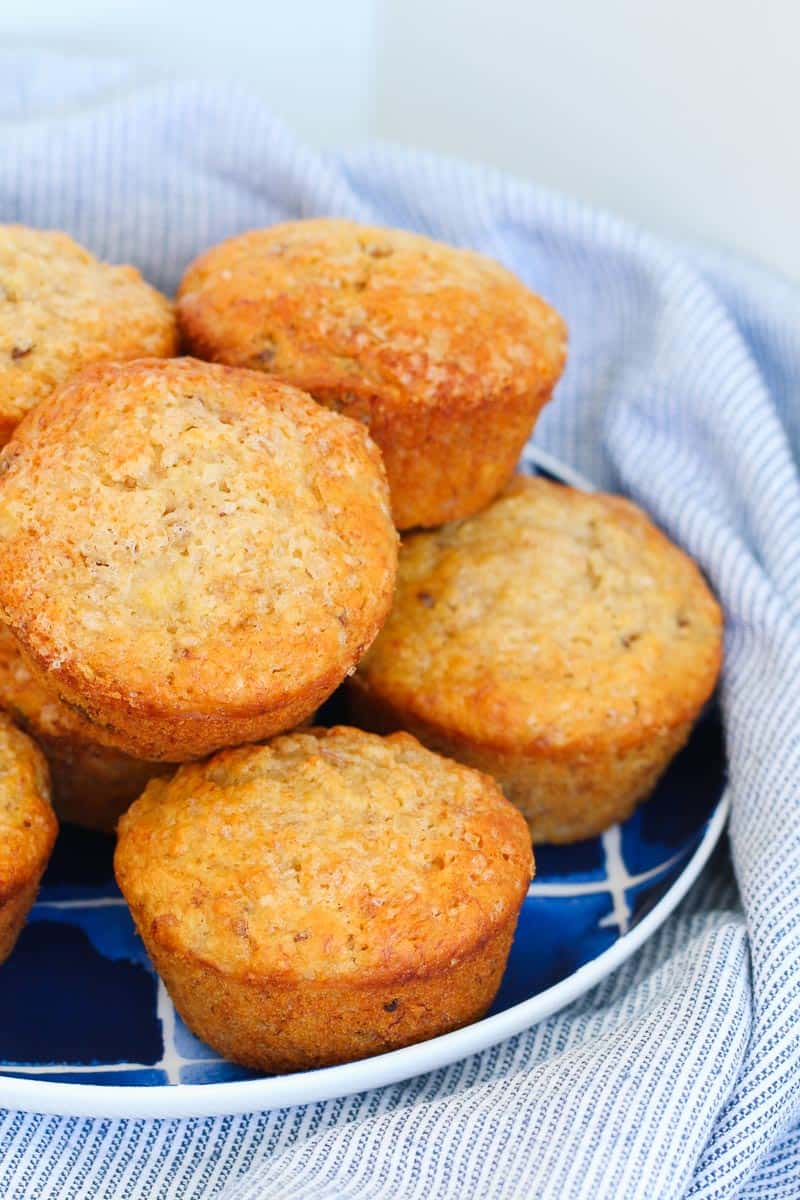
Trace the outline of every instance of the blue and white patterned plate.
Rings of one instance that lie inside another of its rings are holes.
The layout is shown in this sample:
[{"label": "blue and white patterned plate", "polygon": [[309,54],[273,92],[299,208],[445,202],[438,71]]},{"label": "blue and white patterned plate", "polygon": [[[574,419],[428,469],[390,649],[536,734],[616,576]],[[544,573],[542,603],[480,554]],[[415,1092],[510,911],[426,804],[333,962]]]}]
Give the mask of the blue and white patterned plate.
[{"label": "blue and white patterned plate", "polygon": [[[722,737],[718,717],[713,710],[705,716],[651,798],[631,819],[598,838],[568,847],[543,847],[536,850],[537,876],[526,899],[501,989],[488,1016],[468,1027],[421,1044],[352,1064],[283,1077],[259,1077],[221,1060],[184,1027],[153,971],[112,876],[112,838],[64,827],[31,918],[0,978],[0,1106],[69,1115],[168,1117],[236,1113],[325,1099],[393,1082],[439,1067],[493,1044],[541,1020],[593,986],[632,953],[665,920],[697,876],[721,834],[727,813]],[[525,461],[543,473],[587,487],[570,472],[537,452]]]}]

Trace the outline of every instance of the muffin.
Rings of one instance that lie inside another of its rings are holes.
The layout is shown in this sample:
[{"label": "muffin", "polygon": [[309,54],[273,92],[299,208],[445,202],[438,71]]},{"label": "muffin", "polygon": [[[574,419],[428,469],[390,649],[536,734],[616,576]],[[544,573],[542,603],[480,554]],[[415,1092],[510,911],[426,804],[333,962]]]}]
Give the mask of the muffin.
[{"label": "muffin", "polygon": [[225,746],[262,738],[297,725],[338,685],[376,635],[390,606],[398,547],[380,455],[361,425],[318,406],[305,394],[260,375],[185,359],[151,360],[92,366],[31,412],[0,455],[0,611],[36,675],[93,725],[96,740],[140,759],[172,762],[205,755]]},{"label": "muffin", "polygon": [[355,729],[337,727],[291,734],[266,745],[226,751],[203,763],[182,767],[171,781],[154,780],[121,820],[115,862],[116,876],[154,965],[186,1024],[222,1056],[269,1073],[294,1071],[366,1057],[444,1033],[479,1018],[491,1002],[501,978],[533,866],[525,823],[488,777],[432,754],[406,733],[383,739]]},{"label": "muffin", "polygon": [[317,401],[366,423],[384,456],[397,528],[437,525],[479,511],[498,493],[511,476],[521,450],[562,371],[565,359],[565,327],[558,314],[499,264],[474,252],[456,249],[410,233],[365,226],[346,220],[319,219],[288,223],[234,237],[211,249],[188,268],[179,290],[178,319],[188,349],[202,358],[257,369],[307,390]]},{"label": "muffin", "polygon": [[103,360],[127,360],[146,355],[168,356],[176,352],[176,332],[173,308],[167,299],[143,281],[138,271],[129,266],[113,266],[99,261],[64,233],[32,229],[17,225],[0,225],[0,445],[5,443],[22,417],[33,405],[49,396],[59,384],[88,364]]},{"label": "muffin", "polygon": [[4,962],[13,949],[34,900],[56,838],[57,822],[50,803],[47,767],[42,754],[27,736],[16,728],[7,717],[0,715],[0,963]]},{"label": "muffin", "polygon": [[518,477],[486,511],[466,521],[406,538],[401,550],[396,600],[387,624],[349,686],[353,720],[377,731],[405,728],[430,747],[492,774],[526,817],[534,842],[569,842],[592,836],[627,816],[650,791],[691,730],[692,724],[714,688],[721,661],[722,627],[720,610],[694,563],[655,528],[643,512],[621,497],[585,493],[537,478]]},{"label": "muffin", "polygon": [[141,794],[150,778],[172,769],[169,764],[142,761],[96,742],[94,728],[79,711],[62,703],[54,690],[31,671],[8,628],[0,624],[0,707],[8,712],[15,722],[34,738],[46,756],[50,770],[53,806],[60,820],[103,832],[114,832],[120,814]]}]

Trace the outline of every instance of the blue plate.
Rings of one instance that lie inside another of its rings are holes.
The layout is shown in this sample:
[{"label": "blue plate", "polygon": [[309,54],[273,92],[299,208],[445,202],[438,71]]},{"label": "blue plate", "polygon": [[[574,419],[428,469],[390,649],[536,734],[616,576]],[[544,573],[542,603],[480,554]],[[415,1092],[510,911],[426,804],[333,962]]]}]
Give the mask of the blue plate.
[{"label": "blue plate", "polygon": [[[113,839],[68,827],[63,828],[38,899],[15,951],[2,970],[0,994],[0,1106],[76,1115],[139,1116],[214,1115],[316,1100],[381,1085],[437,1067],[492,1044],[536,1022],[585,991],[632,953],[671,911],[700,870],[721,833],[726,815],[722,732],[716,709],[710,708],[648,802],[627,821],[597,838],[570,846],[537,848],[537,875],[525,902],[502,986],[489,1015],[466,1029],[358,1063],[285,1077],[262,1078],[223,1061],[184,1027],[152,969],[112,874]],[[537,452],[532,465],[544,474],[586,487],[586,483]]]}]

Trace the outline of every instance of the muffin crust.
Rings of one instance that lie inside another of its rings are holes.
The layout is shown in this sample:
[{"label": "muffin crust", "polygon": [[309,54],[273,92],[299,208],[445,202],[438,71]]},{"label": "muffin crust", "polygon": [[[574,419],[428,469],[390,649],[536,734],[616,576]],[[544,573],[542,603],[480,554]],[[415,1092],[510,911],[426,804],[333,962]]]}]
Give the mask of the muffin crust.
[{"label": "muffin crust", "polygon": [[172,764],[143,761],[97,742],[93,725],[77,710],[61,702],[57,694],[30,669],[9,629],[0,624],[0,707],[6,710],[17,724],[33,737],[46,756],[50,770],[54,808],[60,820],[103,832],[112,833],[122,812],[141,794],[150,778],[172,770]]},{"label": "muffin crust", "polygon": [[0,964],[11,954],[37,893],[40,880],[49,859],[57,833],[57,823],[49,801],[49,783],[46,762],[37,747],[4,716],[0,715]]},{"label": "muffin crust", "polygon": [[115,863],[117,878],[154,963],[188,1025],[226,1057],[268,1071],[287,1071],[362,1057],[440,1033],[477,1018],[489,1004],[498,985],[533,866],[525,824],[489,778],[430,753],[405,733],[382,739],[358,730],[339,727],[298,732],[261,747],[244,747],[180,769],[171,781],[154,780],[122,819]]},{"label": "muffin crust", "polygon": [[129,266],[113,266],[99,261],[64,233],[32,229],[18,225],[0,225],[0,445],[5,443],[23,415],[68,378],[90,363],[106,360],[122,361],[147,355],[168,356],[177,352],[177,337],[172,304],[144,281],[137,270]]},{"label": "muffin crust", "polygon": [[188,348],[200,357],[263,371],[304,389],[320,402],[365,422],[384,455],[397,527],[432,526],[478,511],[506,484],[537,417],[563,371],[567,333],[559,315],[499,264],[479,254],[449,247],[418,235],[329,218],[288,223],[234,237],[211,249],[188,268],[179,291],[179,323]]},{"label": "muffin crust", "polygon": [[321,408],[304,394],[254,373],[178,358],[91,367],[30,413],[0,457],[0,610],[33,670],[93,724],[97,741],[142,759],[177,761],[290,728],[302,721],[343,678],[373,639],[390,605],[397,551],[381,457],[361,425]]},{"label": "muffin crust", "polygon": [[485,512],[469,520],[406,538],[401,551],[396,600],[385,628],[349,686],[354,719],[372,729],[407,728],[429,746],[493,774],[527,818],[535,841],[571,841],[594,834],[627,815],[650,790],[674,753],[680,748],[715,684],[721,660],[721,613],[696,566],[631,503],[617,496],[586,494],[542,479],[518,477]]}]

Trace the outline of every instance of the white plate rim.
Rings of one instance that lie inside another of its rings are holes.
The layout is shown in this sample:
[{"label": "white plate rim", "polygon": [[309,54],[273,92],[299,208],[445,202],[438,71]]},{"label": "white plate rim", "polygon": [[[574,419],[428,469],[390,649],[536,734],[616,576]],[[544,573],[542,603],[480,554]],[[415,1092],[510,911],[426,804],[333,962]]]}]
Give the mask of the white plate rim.
[{"label": "white plate rim", "polygon": [[[69,1117],[155,1119],[228,1116],[324,1101],[392,1084],[438,1069],[489,1048],[529,1028],[573,1002],[622,964],[658,929],[679,904],[704,867],[721,836],[729,814],[730,800],[726,787],[712,814],[700,842],[671,886],[643,918],[609,948],[558,983],[512,1007],[447,1034],[388,1053],[342,1065],[300,1073],[249,1080],[202,1084],[124,1085],[82,1084],[16,1077],[0,1073],[0,1106],[10,1109]],[[587,479],[538,447],[528,446],[525,453],[525,463],[537,465],[569,485],[588,491],[596,490]]]}]

